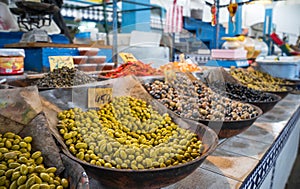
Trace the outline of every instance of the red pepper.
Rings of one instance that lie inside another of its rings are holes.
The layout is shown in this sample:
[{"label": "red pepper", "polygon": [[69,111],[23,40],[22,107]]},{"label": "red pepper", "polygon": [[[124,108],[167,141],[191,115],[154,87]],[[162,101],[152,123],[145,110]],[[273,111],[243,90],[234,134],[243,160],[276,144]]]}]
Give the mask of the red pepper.
[{"label": "red pepper", "polygon": [[161,71],[157,71],[154,67],[153,69],[150,64],[145,64],[140,61],[134,63],[132,62],[130,62],[123,64],[116,69],[115,68],[114,72],[106,74],[106,77],[115,78],[124,76],[128,75],[145,76],[161,74]]}]

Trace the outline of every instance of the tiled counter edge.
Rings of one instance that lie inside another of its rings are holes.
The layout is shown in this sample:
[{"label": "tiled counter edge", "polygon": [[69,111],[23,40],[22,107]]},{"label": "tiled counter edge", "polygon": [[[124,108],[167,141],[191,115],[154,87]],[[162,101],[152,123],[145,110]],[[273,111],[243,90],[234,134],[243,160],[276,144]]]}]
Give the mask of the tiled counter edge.
[{"label": "tiled counter edge", "polygon": [[240,188],[244,189],[245,188],[259,188],[262,184],[265,178],[269,173],[274,165],[279,155],[286,143],[289,137],[296,126],[300,116],[300,107],[299,105],[297,109],[290,119],[285,127],[280,134],[276,139],[274,143],[273,143],[257,165],[251,174],[248,175],[248,176],[243,183]]}]

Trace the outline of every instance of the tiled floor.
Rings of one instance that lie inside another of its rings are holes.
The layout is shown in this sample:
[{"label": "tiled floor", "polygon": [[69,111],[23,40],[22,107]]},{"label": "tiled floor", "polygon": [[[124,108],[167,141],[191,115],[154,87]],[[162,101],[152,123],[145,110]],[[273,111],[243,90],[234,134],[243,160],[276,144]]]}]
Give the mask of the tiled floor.
[{"label": "tiled floor", "polygon": [[295,161],[293,169],[288,181],[288,183],[286,185],[285,189],[299,189],[300,187],[300,140],[299,142],[298,155],[296,161]]}]

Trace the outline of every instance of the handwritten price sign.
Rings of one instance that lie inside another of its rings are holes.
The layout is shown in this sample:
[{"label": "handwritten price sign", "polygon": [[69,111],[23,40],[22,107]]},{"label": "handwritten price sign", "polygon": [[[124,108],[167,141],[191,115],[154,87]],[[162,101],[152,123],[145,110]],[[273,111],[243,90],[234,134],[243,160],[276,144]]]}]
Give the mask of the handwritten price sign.
[{"label": "handwritten price sign", "polygon": [[137,59],[132,55],[134,54],[128,53],[119,53],[119,55],[122,59],[124,63],[131,62],[137,62]]},{"label": "handwritten price sign", "polygon": [[72,56],[49,56],[48,59],[49,59],[50,67],[50,71],[54,71],[52,70],[60,68],[64,66],[65,66],[69,68],[74,68],[74,64]]},{"label": "handwritten price sign", "polygon": [[90,108],[94,108],[98,107],[103,104],[109,103],[112,99],[112,88],[89,88],[88,91],[88,107]]}]

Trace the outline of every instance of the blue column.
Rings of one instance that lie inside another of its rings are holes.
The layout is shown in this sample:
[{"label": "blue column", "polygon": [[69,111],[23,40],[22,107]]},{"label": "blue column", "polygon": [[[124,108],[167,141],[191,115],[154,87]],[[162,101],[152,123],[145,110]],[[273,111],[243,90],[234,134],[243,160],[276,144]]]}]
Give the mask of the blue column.
[{"label": "blue column", "polygon": [[[122,12],[122,25],[121,32],[124,33],[129,33],[133,30],[146,31],[150,31],[151,27],[150,26],[150,17],[151,13],[150,9],[148,10],[135,11],[127,12],[125,11],[128,10],[141,9],[150,8],[149,6],[139,5],[140,4],[129,3],[129,1],[123,1],[122,4],[122,10],[126,12]],[[130,2],[134,2],[138,3],[149,4],[150,6],[150,0],[142,0],[144,1],[138,0],[130,0]]]},{"label": "blue column", "polygon": [[216,20],[217,22],[215,28],[215,41],[212,47],[216,49],[220,48],[219,47],[220,31],[220,25],[219,20],[220,16],[219,12],[220,14],[219,8],[220,10],[220,1],[218,0],[216,0],[216,9],[217,7],[216,14]]},{"label": "blue column", "polygon": [[[271,8],[266,8],[265,11],[264,25],[263,32],[264,36],[268,36],[269,35],[273,32],[273,26],[272,19],[273,9]],[[265,41],[268,45],[269,49],[268,51],[268,55],[270,55],[274,53],[274,47],[272,39],[268,37],[266,37],[265,40]]]},{"label": "blue column", "polygon": [[[231,36],[238,35],[236,34],[241,34],[242,32],[242,6],[238,6],[237,11],[235,15],[235,22],[233,23],[231,22],[231,18],[229,15],[228,26],[229,26],[228,30],[228,34]],[[236,3],[242,2],[242,0],[236,0]]]},{"label": "blue column", "polygon": [[117,21],[117,0],[113,0],[113,54],[112,59],[114,63],[114,67],[117,67],[118,63],[117,53],[118,51],[117,36],[118,38],[117,33],[117,28],[118,30]]},{"label": "blue column", "polygon": [[265,9],[265,12],[264,25],[263,33],[266,34],[271,34],[272,32],[272,15],[273,9],[271,8],[267,8],[269,9]]}]

